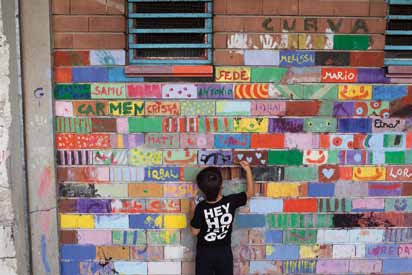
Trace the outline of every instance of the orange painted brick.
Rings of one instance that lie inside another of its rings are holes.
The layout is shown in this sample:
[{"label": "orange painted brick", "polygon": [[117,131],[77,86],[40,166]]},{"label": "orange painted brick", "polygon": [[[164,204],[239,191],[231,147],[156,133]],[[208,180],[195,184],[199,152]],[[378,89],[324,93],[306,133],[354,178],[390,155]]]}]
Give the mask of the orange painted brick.
[{"label": "orange painted brick", "polygon": [[248,0],[226,0],[227,2],[227,14],[231,14],[252,15],[261,15],[262,13],[262,0],[256,0],[252,1]]},{"label": "orange painted brick", "polygon": [[126,30],[126,20],[124,16],[91,16],[93,17],[89,17],[89,28],[90,32],[125,32]]},{"label": "orange painted brick", "polygon": [[162,184],[152,183],[141,183],[137,184],[129,184],[128,187],[128,196],[133,198],[140,197],[163,197],[163,186]]},{"label": "orange painted brick", "polygon": [[97,246],[96,249],[96,259],[99,260],[105,260],[109,259],[118,260],[129,260],[130,256],[130,251],[129,247],[121,246]]},{"label": "orange painted brick", "polygon": [[70,0],[52,0],[52,14],[70,14]]},{"label": "orange painted brick", "polygon": [[87,14],[91,15],[96,14],[106,14],[106,1],[104,0],[71,0],[71,7],[70,5],[71,10],[71,14]]},{"label": "orange painted brick", "polygon": [[411,132],[407,132],[406,135],[406,147],[407,149],[411,149],[412,147],[412,134]]},{"label": "orange painted brick", "polygon": [[57,15],[53,16],[53,31],[56,32],[87,32],[88,30],[88,17],[86,16],[80,16],[60,15]]},{"label": "orange painted brick", "polygon": [[357,67],[383,67],[384,65],[384,51],[377,52],[371,51],[362,51],[356,52],[354,51],[350,53],[350,66]]},{"label": "orange painted brick", "polygon": [[216,65],[244,65],[244,53],[242,50],[238,51],[226,50],[215,50],[214,53],[214,60],[213,64]]},{"label": "orange painted brick", "polygon": [[251,134],[251,148],[263,148],[280,149],[285,147],[285,139],[284,134]]},{"label": "orange painted brick", "polygon": [[284,201],[284,212],[317,212],[318,205],[317,204],[317,199],[287,199],[285,200]]},{"label": "orange painted brick", "polygon": [[56,83],[71,83],[72,81],[72,69],[70,68],[65,68],[59,67],[61,68],[55,68],[54,71],[54,79]]},{"label": "orange painted brick", "polygon": [[54,41],[54,48],[59,49],[68,49],[73,48],[73,34],[63,33],[54,33],[53,39]]},{"label": "orange painted brick", "polygon": [[381,16],[383,17],[387,15],[388,11],[388,6],[385,0],[370,0],[370,16]]},{"label": "orange painted brick", "polygon": [[298,0],[290,0],[286,1],[282,0],[263,0],[263,5],[262,3],[263,10],[263,14],[268,15],[297,15],[299,11],[298,9],[299,5]]},{"label": "orange painted brick", "polygon": [[122,0],[107,0],[107,13],[110,14],[125,14],[125,5],[126,1]]},{"label": "orange painted brick", "polygon": [[78,49],[124,49],[126,46],[126,34],[108,33],[110,34],[102,33],[75,33],[73,36],[73,48]]},{"label": "orange painted brick", "polygon": [[86,66],[90,65],[89,51],[56,51],[54,54],[54,66]]}]

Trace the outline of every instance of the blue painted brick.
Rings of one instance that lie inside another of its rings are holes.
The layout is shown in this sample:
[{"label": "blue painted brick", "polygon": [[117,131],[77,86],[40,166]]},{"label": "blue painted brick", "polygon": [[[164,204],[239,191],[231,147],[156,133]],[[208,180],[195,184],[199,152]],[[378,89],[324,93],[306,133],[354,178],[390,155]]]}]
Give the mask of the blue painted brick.
[{"label": "blue painted brick", "polygon": [[74,67],[72,73],[73,77],[73,81],[74,83],[79,82],[109,82],[109,78],[108,69],[103,67]]},{"label": "blue painted brick", "polygon": [[67,275],[80,274],[80,266],[79,262],[73,261],[75,262],[61,262],[60,265],[60,274],[63,275]]},{"label": "blue painted brick", "polygon": [[140,214],[136,215],[129,215],[129,228],[148,229],[156,229],[161,228],[163,223],[162,216],[157,214]]},{"label": "blue painted brick", "polygon": [[266,260],[294,260],[299,258],[299,250],[300,250],[299,246],[295,245],[275,245],[271,246],[267,246],[266,249]]},{"label": "blue painted brick", "polygon": [[109,82],[143,82],[144,80],[144,78],[140,77],[128,77],[126,76],[124,71],[124,67],[109,67],[108,70],[108,76]]},{"label": "blue painted brick", "polygon": [[393,244],[370,244],[366,245],[366,257],[369,258],[398,258],[398,251],[399,245]]},{"label": "blue painted brick", "polygon": [[338,132],[343,133],[370,133],[372,128],[370,127],[372,126],[371,119],[366,119],[368,118],[362,119],[364,118],[360,119],[342,118],[344,119],[338,119]]},{"label": "blue painted brick", "polygon": [[282,212],[283,210],[283,200],[281,199],[259,199],[255,198],[257,199],[252,199],[249,204],[250,212],[255,213],[267,213]]},{"label": "blue painted brick", "polygon": [[61,259],[72,260],[86,260],[95,259],[96,257],[96,247],[91,245],[62,245],[60,248],[60,255]]},{"label": "blue painted brick", "polygon": [[265,232],[265,243],[282,243],[283,241],[283,231],[281,230],[269,230]]},{"label": "blue painted brick", "polygon": [[401,273],[410,274],[412,273],[412,259],[386,259],[388,260],[383,260],[383,267],[382,269],[384,274],[397,274]]},{"label": "blue painted brick", "polygon": [[237,228],[245,228],[264,227],[265,225],[265,215],[253,214],[241,214],[236,217],[236,224]]},{"label": "blue painted brick", "polygon": [[308,196],[311,197],[333,197],[334,195],[335,190],[335,186],[334,184],[316,183],[309,183],[308,186]]},{"label": "blue painted brick", "polygon": [[372,99],[375,100],[384,100],[389,101],[397,99],[407,95],[407,86],[399,85],[374,85],[373,88]]},{"label": "blue painted brick", "polygon": [[129,226],[129,220],[127,215],[95,215],[94,218],[95,224],[95,228],[98,229],[113,229],[128,228]]}]

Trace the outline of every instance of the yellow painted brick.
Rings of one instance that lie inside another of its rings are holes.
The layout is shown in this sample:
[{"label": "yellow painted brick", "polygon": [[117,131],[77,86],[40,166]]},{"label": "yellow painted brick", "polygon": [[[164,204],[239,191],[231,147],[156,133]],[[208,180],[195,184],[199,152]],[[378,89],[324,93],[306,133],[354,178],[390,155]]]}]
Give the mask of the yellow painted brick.
[{"label": "yellow painted brick", "polygon": [[341,100],[370,100],[372,97],[372,85],[339,85],[338,88],[338,99]]},{"label": "yellow painted brick", "polygon": [[164,215],[164,228],[169,229],[181,229],[186,227],[187,225],[186,215]]},{"label": "yellow painted brick", "polygon": [[302,245],[304,246],[300,246],[300,252],[299,250],[300,258],[312,258],[310,259],[317,258],[319,255],[320,249],[320,245]]},{"label": "yellow painted brick", "polygon": [[269,197],[279,198],[280,197],[298,197],[299,195],[299,188],[300,184],[296,183],[268,183],[267,186],[267,194],[265,194]]},{"label": "yellow painted brick", "polygon": [[90,229],[94,228],[94,219],[92,215],[79,215],[61,214],[60,217],[60,224],[61,228],[73,228],[86,229]]},{"label": "yellow painted brick", "polygon": [[268,132],[268,128],[269,120],[268,118],[254,119],[256,118],[242,118],[240,119],[234,119],[233,124],[234,122],[234,132],[249,132],[264,133]]},{"label": "yellow painted brick", "polygon": [[358,181],[380,181],[385,180],[386,176],[386,168],[384,167],[353,167],[353,180]]}]

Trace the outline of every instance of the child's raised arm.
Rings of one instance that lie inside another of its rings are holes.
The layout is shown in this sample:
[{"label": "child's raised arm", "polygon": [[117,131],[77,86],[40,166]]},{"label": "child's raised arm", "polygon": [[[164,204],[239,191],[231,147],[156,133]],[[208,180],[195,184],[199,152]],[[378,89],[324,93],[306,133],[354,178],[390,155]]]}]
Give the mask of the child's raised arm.
[{"label": "child's raised arm", "polygon": [[250,199],[254,194],[254,184],[252,172],[251,168],[248,162],[246,161],[241,161],[240,164],[246,173],[246,191],[247,199]]}]

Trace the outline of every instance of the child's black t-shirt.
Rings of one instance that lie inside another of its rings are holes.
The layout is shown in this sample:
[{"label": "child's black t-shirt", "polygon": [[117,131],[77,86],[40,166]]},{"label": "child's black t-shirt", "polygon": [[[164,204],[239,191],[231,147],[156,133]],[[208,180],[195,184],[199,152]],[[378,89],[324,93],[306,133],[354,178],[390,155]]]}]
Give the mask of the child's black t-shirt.
[{"label": "child's black t-shirt", "polygon": [[224,196],[221,200],[215,203],[209,203],[205,201],[200,202],[196,207],[193,219],[191,221],[191,226],[200,230],[197,241],[197,247],[206,247],[228,245],[230,246],[231,242],[231,238],[232,226],[235,214],[237,208],[245,205],[247,201],[247,197],[245,192],[240,193],[234,194],[228,196]]}]

